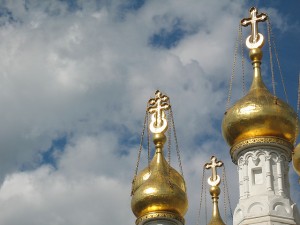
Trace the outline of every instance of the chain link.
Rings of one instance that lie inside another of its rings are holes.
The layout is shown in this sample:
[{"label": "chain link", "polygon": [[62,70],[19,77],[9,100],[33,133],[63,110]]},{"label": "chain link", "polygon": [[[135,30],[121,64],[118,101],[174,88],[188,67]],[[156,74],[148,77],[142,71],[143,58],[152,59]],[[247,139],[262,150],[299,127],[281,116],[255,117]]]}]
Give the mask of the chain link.
[{"label": "chain link", "polygon": [[231,218],[233,218],[233,214],[230,200],[228,184],[226,174],[225,164],[223,164],[223,170],[224,178],[225,190],[226,190],[224,194],[224,198],[227,197],[229,209],[230,210],[230,214]]},{"label": "chain link", "polygon": [[273,47],[275,54],[276,59],[278,66],[278,68],[280,75],[283,88],[286,100],[287,104],[288,102],[288,97],[285,84],[284,79],[281,68],[278,55],[276,46],[275,42],[275,38],[272,31],[272,28],[270,20],[268,20],[270,33],[272,44],[273,42]]},{"label": "chain link", "polygon": [[238,50],[239,42],[240,35],[241,25],[239,25],[238,30],[238,36],[235,43],[234,58],[233,62],[232,73],[230,78],[229,85],[228,96],[226,106],[226,113],[227,111],[228,110],[231,98],[232,92],[233,78],[234,80],[236,66],[237,54]]},{"label": "chain link", "polygon": [[270,60],[270,66],[272,77],[272,82],[273,94],[276,101],[276,97],[275,80],[274,74],[273,61],[271,39],[271,27],[269,18],[267,19],[267,23],[268,39],[269,52],[270,58],[269,56]]},{"label": "chain link", "polygon": [[148,162],[148,169],[150,173],[150,158],[151,160],[150,151],[150,132],[148,124],[149,126],[149,114],[147,111],[147,122],[146,120],[147,124],[147,145],[148,159],[147,158]]},{"label": "chain link", "polygon": [[[205,185],[206,187],[206,170],[204,165],[202,173],[202,176],[201,181],[202,179],[201,185],[200,200],[198,214],[197,221],[196,225],[200,225],[201,211],[202,204],[203,198],[203,193],[205,193],[204,188]],[[206,199],[205,201],[205,211],[206,209]],[[207,223],[207,218],[206,220],[206,225]]]},{"label": "chain link", "polygon": [[[141,134],[140,145],[138,153],[138,156],[136,165],[135,170],[134,177],[132,181],[132,185],[133,183],[134,184],[137,174],[140,161],[141,152],[143,147],[143,143],[144,137],[145,129],[148,123],[147,124],[148,118],[148,112],[146,108],[146,111],[144,119],[143,129]],[[131,192],[131,197],[133,194],[133,189],[132,189]],[[133,184],[132,186],[132,187],[133,188]]]},{"label": "chain link", "polygon": [[[168,131],[168,174],[169,184],[171,188],[173,187],[171,183],[171,135],[172,137],[171,133],[171,129],[169,126]],[[171,119],[170,110],[168,110],[168,123],[170,124]],[[169,104],[170,106],[170,101]]]},{"label": "chain link", "polygon": [[244,97],[246,95],[245,80],[245,65],[244,50],[243,35],[242,31],[242,27],[240,24],[239,29],[239,35],[241,50],[241,54],[242,66],[241,64],[242,70],[242,83],[243,93]]},{"label": "chain link", "polygon": [[296,126],[296,137],[294,141],[294,147],[296,144],[298,135],[299,123],[299,116],[300,100],[300,73],[299,71],[298,80],[298,94],[297,98],[298,96],[297,103],[297,111]]},{"label": "chain link", "polygon": [[[227,205],[226,196],[225,181],[225,171],[223,166],[222,171],[222,181],[223,197],[223,203],[225,218],[225,224],[229,223],[227,221]],[[224,167],[224,164],[223,165]]]},{"label": "chain link", "polygon": [[177,156],[180,169],[180,172],[182,176],[184,176],[183,171],[181,160],[180,153],[180,151],[178,143],[176,131],[175,126],[174,118],[172,109],[172,105],[169,110],[170,110],[171,123],[173,128],[173,133],[175,141],[175,144]]}]

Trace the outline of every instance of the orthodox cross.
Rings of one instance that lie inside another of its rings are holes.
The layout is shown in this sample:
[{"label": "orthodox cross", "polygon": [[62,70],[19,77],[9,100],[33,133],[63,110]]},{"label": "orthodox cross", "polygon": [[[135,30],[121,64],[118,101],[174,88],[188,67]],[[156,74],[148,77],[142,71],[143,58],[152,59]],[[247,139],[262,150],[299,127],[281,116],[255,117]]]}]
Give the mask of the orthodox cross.
[{"label": "orthodox cross", "polygon": [[155,94],[155,98],[150,99],[148,103],[149,104],[148,111],[151,114],[153,114],[151,118],[152,118],[150,125],[150,130],[154,133],[160,133],[164,131],[167,127],[167,123],[166,116],[164,111],[170,109],[169,98],[168,96],[164,95],[163,95],[158,89]]},{"label": "orthodox cross", "polygon": [[213,182],[218,180],[219,178],[219,176],[217,174],[217,167],[221,167],[223,164],[223,162],[221,161],[217,161],[217,158],[214,156],[212,156],[211,159],[211,163],[206,163],[205,166],[206,169],[211,169],[212,171],[212,176],[208,179],[212,181],[213,181]]},{"label": "orthodox cross", "polygon": [[268,17],[267,14],[263,13],[258,14],[257,8],[253,7],[249,10],[250,14],[250,18],[245,18],[241,20],[241,25],[247,27],[245,26],[251,25],[251,41],[253,44],[257,43],[261,35],[258,32],[258,22],[262,22],[266,21]]}]

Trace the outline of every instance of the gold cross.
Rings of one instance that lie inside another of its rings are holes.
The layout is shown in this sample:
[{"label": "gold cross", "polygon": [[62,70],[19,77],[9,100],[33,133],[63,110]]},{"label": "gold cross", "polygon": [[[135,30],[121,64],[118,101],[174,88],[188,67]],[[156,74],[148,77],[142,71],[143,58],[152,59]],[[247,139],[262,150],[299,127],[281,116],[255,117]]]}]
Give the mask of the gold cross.
[{"label": "gold cross", "polygon": [[223,163],[222,161],[217,161],[217,158],[214,156],[212,156],[211,159],[211,163],[206,163],[205,166],[206,169],[211,169],[212,171],[212,176],[211,179],[210,177],[211,181],[216,181],[217,179],[217,168],[215,167],[220,167],[224,164]]},{"label": "gold cross", "polygon": [[259,14],[257,13],[257,9],[254,7],[253,7],[249,9],[250,14],[250,18],[245,18],[241,20],[241,25],[247,27],[245,26],[251,25],[251,41],[252,43],[256,43],[257,42],[259,37],[258,28],[258,22],[262,22],[266,21],[268,17],[267,14],[263,13]]},{"label": "gold cross", "polygon": [[155,98],[150,99],[148,103],[149,104],[148,111],[151,114],[153,114],[150,126],[150,130],[154,133],[160,133],[164,131],[167,127],[167,123],[166,116],[164,111],[170,109],[169,98],[168,96],[164,95],[158,90],[157,90],[155,94]]}]

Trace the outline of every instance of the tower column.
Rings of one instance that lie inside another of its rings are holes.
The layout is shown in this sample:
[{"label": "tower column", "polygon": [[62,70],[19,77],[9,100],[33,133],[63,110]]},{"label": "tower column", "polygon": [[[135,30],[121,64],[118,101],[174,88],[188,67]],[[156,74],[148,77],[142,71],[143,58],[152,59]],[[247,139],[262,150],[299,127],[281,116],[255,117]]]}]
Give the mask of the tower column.
[{"label": "tower column", "polygon": [[281,163],[282,165],[282,157],[278,157],[276,164],[277,164],[277,168],[278,182],[278,194],[282,196],[284,192],[283,191],[283,180],[282,167]]},{"label": "tower column", "polygon": [[266,166],[266,186],[268,191],[272,191],[271,176],[271,166],[270,161],[271,157],[269,153],[268,152],[265,158]]},{"label": "tower column", "polygon": [[[248,191],[244,192],[249,194],[240,197],[239,202],[234,212],[233,223],[235,225],[248,225],[253,224],[257,225],[274,224],[279,225],[296,224],[293,206],[293,203],[289,196],[288,189],[284,188],[283,181],[288,182],[288,174],[284,170],[289,168],[285,168],[281,165],[285,160],[288,161],[291,159],[291,145],[279,139],[274,139],[272,143],[249,144],[234,150],[239,152],[234,159],[234,161],[243,162],[244,166],[243,170],[238,172],[244,175],[239,174],[239,179],[243,179],[247,183]],[[259,142],[265,140],[263,137],[259,141],[258,139],[254,142]],[[274,167],[271,166],[273,161]],[[271,179],[273,177],[276,179]]]},{"label": "tower column", "polygon": [[244,194],[246,198],[249,196],[249,183],[248,168],[248,162],[244,160],[243,163],[244,161],[243,168],[243,173],[244,189]]},{"label": "tower column", "polygon": [[243,172],[242,174],[243,167],[240,165],[242,163],[239,163],[238,167],[236,168],[238,168],[239,180],[239,184],[240,196],[238,197],[243,198],[244,194],[244,186],[243,188],[244,183],[242,177]]}]

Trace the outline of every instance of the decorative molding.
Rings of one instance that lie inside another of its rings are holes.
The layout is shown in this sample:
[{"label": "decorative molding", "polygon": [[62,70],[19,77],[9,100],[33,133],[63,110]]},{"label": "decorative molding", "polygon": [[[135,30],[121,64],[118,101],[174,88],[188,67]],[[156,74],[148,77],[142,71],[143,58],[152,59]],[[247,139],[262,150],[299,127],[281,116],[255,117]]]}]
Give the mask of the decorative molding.
[{"label": "decorative molding", "polygon": [[179,221],[183,224],[185,224],[185,222],[184,218],[177,214],[172,213],[168,212],[154,212],[150,213],[138,218],[135,223],[137,225],[147,220],[158,219],[166,218],[167,219],[171,219]]},{"label": "decorative molding", "polygon": [[238,164],[237,164],[239,175],[239,185],[240,193],[239,202],[235,210],[233,218],[233,225],[266,223],[279,222],[282,224],[295,224],[296,218],[293,214],[292,206],[292,202],[289,195],[288,166],[292,151],[289,151],[288,145],[282,145],[282,142],[274,143],[264,143],[265,144],[250,145],[240,149],[236,156]]},{"label": "decorative molding", "polygon": [[262,147],[265,145],[274,145],[279,147],[284,150],[285,150],[291,155],[293,147],[293,145],[289,142],[283,139],[275,137],[255,137],[257,138],[253,138],[241,141],[234,145],[233,146],[230,150],[230,152],[232,159],[235,164],[237,164],[237,160],[238,156],[244,150],[250,148],[248,147],[258,146]]}]

